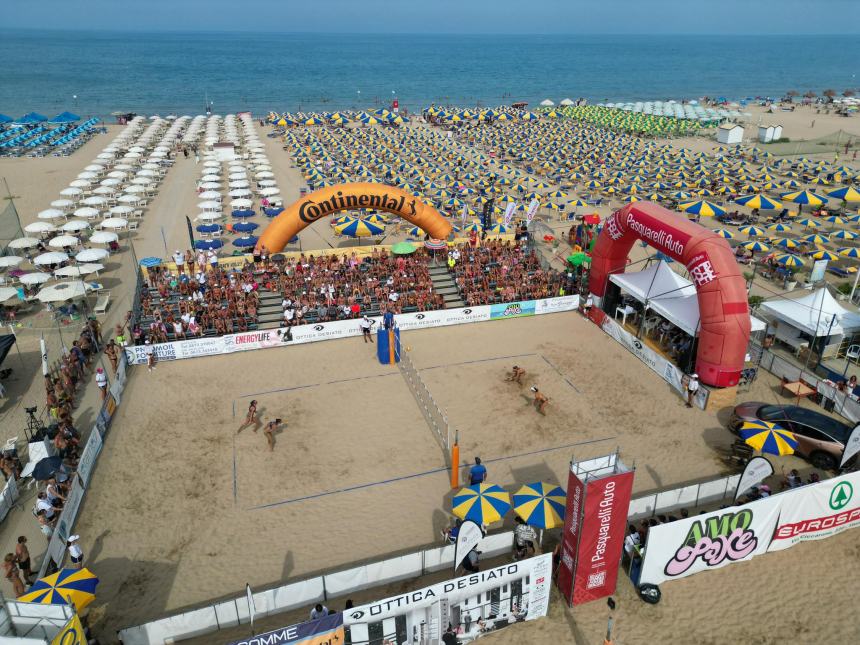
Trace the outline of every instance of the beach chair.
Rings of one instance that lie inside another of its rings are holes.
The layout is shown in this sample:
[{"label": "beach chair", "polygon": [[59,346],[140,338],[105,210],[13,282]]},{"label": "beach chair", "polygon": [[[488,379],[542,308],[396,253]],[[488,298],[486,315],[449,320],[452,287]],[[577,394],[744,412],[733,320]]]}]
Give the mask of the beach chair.
[{"label": "beach chair", "polygon": [[730,462],[734,463],[740,466],[745,466],[754,455],[754,449],[750,446],[740,439],[736,439],[731,447],[731,452],[728,458]]},{"label": "beach chair", "polygon": [[98,296],[96,303],[93,310],[96,315],[104,315],[109,305],[110,299],[110,291],[105,292]]}]

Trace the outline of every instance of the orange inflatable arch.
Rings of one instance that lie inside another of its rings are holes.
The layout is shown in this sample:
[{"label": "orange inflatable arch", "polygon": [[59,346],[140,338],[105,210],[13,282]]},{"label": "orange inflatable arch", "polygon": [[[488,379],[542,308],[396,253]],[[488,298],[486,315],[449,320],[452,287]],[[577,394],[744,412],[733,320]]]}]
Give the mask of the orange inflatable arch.
[{"label": "orange inflatable arch", "polygon": [[291,205],[271,221],[258,240],[257,248],[264,246],[271,252],[279,252],[301,230],[320,219],[341,211],[365,208],[379,210],[399,215],[437,239],[446,239],[452,230],[452,225],[433,207],[423,202],[417,197],[398,188],[382,184],[360,182],[324,187],[305,196]]}]

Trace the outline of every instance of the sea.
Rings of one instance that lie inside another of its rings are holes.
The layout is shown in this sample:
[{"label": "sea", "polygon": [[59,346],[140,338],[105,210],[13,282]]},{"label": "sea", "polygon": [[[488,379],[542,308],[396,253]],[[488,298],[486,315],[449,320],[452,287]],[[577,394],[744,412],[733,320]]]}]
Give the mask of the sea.
[{"label": "sea", "polygon": [[201,114],[208,105],[214,113],[364,109],[389,105],[396,96],[401,106],[415,112],[432,103],[474,107],[495,106],[521,100],[534,105],[544,99],[585,98],[591,102],[684,99],[708,96],[739,100],[762,96],[777,97],[792,89],[798,92],[857,89],[860,69],[860,40],[855,36],[709,36],[459,35],[183,33],[0,31],[0,113],[16,117],[33,110],[50,116],[66,109],[84,116],[106,116],[118,111],[146,114]]}]

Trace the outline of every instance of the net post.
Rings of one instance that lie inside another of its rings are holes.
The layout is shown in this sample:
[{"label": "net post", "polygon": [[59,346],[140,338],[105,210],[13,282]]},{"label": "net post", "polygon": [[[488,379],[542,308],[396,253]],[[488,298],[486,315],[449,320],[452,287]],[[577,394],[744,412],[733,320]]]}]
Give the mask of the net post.
[{"label": "net post", "polygon": [[459,485],[459,446],[455,439],[455,442],[451,449],[451,488],[456,489]]}]

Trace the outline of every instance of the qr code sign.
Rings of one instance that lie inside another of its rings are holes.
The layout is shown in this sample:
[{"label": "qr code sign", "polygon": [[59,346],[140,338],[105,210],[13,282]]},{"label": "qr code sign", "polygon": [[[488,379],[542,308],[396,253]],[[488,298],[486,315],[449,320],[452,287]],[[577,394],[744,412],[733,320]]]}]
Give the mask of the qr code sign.
[{"label": "qr code sign", "polygon": [[688,268],[697,286],[701,286],[714,280],[718,276],[712,264],[707,256],[704,256]]},{"label": "qr code sign", "polygon": [[605,584],[606,575],[606,571],[605,570],[595,573],[589,574],[586,586],[587,589],[592,589],[596,588],[601,587]]}]

